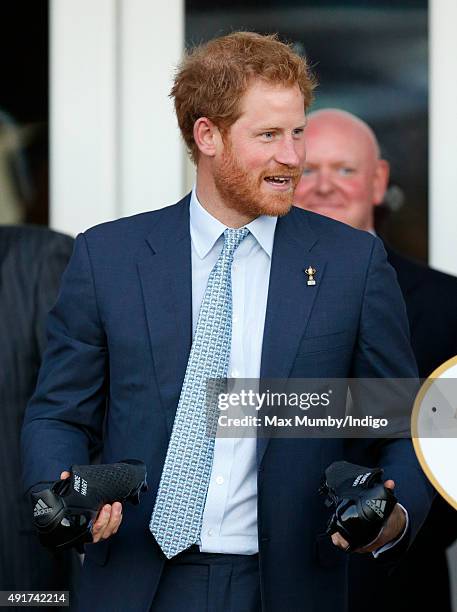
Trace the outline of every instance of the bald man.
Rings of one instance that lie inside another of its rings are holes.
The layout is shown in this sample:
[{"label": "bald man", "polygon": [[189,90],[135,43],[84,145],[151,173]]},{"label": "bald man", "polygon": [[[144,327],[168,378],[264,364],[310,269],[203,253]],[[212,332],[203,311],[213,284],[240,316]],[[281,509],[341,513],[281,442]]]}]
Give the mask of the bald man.
[{"label": "bald man", "polygon": [[328,109],[309,114],[306,130],[306,163],[302,178],[295,191],[295,201],[296,205],[333,218],[363,230],[371,231],[374,227],[374,206],[381,204],[386,190],[389,176],[389,163],[380,158],[377,140],[370,127],[356,117],[343,111]]},{"label": "bald man", "polygon": [[[342,110],[326,109],[310,114],[305,132],[307,161],[303,174],[295,192],[294,204],[366,231],[374,232],[374,208],[382,203],[389,180],[389,163],[381,158],[378,142],[371,128],[359,118]],[[440,612],[451,612],[448,570],[445,549],[457,538],[457,513],[438,496],[423,527],[402,563],[390,577],[381,575],[381,569],[354,556],[351,560],[350,577],[350,611],[357,612],[364,610],[397,612],[405,609],[405,595],[410,609],[431,605]],[[410,325],[411,341],[421,377],[426,377],[442,363],[457,353],[457,279],[405,258],[387,247],[388,258],[396,273],[405,301]],[[376,585],[388,579],[389,589],[377,590]],[[379,593],[374,602],[372,592]]]}]

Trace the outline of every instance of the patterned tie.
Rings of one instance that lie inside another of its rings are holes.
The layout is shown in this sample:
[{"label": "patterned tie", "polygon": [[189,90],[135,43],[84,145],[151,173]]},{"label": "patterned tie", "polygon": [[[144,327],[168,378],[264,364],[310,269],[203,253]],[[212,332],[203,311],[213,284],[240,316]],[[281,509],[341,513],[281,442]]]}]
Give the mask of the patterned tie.
[{"label": "patterned tie", "polygon": [[[210,274],[202,302],[169,444],[155,505],[149,527],[167,558],[171,558],[196,543],[200,535],[205,502],[211,473],[215,440],[207,433],[207,379],[226,378],[231,348],[232,318],[232,303],[231,270],[235,250],[249,233],[247,228],[225,230],[223,250]],[[216,421],[216,407],[214,403],[208,417],[210,423]]]}]

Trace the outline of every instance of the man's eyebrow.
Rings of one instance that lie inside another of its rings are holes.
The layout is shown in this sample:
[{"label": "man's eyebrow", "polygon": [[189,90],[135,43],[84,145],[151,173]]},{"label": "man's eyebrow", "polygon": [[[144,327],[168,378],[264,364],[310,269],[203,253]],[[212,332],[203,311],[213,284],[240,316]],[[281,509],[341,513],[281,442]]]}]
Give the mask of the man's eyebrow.
[{"label": "man's eyebrow", "polygon": [[261,132],[273,131],[277,131],[283,129],[283,128],[276,127],[270,126],[271,127],[258,126],[260,127],[256,127],[255,130]]},{"label": "man's eyebrow", "polygon": [[[287,128],[281,127],[274,127],[272,126],[268,127],[264,127],[260,126],[260,127],[255,128],[255,130],[260,132],[277,131],[283,131]],[[292,129],[303,129],[306,127],[306,123],[297,126]]]}]

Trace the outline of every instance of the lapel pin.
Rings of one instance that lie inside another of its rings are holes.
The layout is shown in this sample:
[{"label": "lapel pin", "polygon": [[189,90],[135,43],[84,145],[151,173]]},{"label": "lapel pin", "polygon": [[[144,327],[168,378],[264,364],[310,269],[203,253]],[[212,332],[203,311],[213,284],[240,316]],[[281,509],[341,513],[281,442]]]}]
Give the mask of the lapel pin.
[{"label": "lapel pin", "polygon": [[315,282],[314,276],[316,273],[316,269],[311,266],[310,266],[304,270],[305,272],[308,276],[307,284],[308,286],[312,286],[316,285],[316,280]]}]

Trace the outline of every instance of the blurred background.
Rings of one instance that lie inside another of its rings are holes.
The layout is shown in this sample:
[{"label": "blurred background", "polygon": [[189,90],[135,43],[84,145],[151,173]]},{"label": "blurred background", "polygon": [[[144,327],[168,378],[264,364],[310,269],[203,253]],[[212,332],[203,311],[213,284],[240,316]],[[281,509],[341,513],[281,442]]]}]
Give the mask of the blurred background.
[{"label": "blurred background", "polygon": [[267,0],[260,3],[255,0],[186,0],[186,46],[238,29],[246,29],[264,33],[280,32],[283,39],[293,43],[296,49],[308,57],[319,82],[313,110],[328,107],[338,107],[358,115],[373,127],[380,141],[382,153],[392,164],[391,188],[385,206],[378,218],[379,232],[399,250],[426,261],[428,255],[428,0],[373,0],[369,1],[323,0]]},{"label": "blurred background", "polygon": [[[397,249],[425,261],[428,255],[428,0],[373,0],[369,1],[301,0],[264,1],[261,5],[255,0],[188,0],[185,4],[185,45],[189,46],[235,29],[247,29],[265,33],[277,32],[309,58],[319,82],[314,108],[337,106],[360,116],[374,127],[382,146],[382,153],[392,164],[391,188],[384,208],[377,210],[379,231]],[[0,223],[31,222],[47,225],[49,221],[49,78],[50,8],[48,0],[17,0],[6,7],[8,25],[0,41],[4,77],[0,98],[0,172],[2,188],[0,198]]]},{"label": "blurred background", "polygon": [[33,2],[20,1],[4,3],[2,7],[2,35],[0,39],[1,76],[0,97],[0,224],[24,222],[47,225],[49,208],[49,145],[48,140],[49,118],[49,33],[48,2],[40,0]]}]

